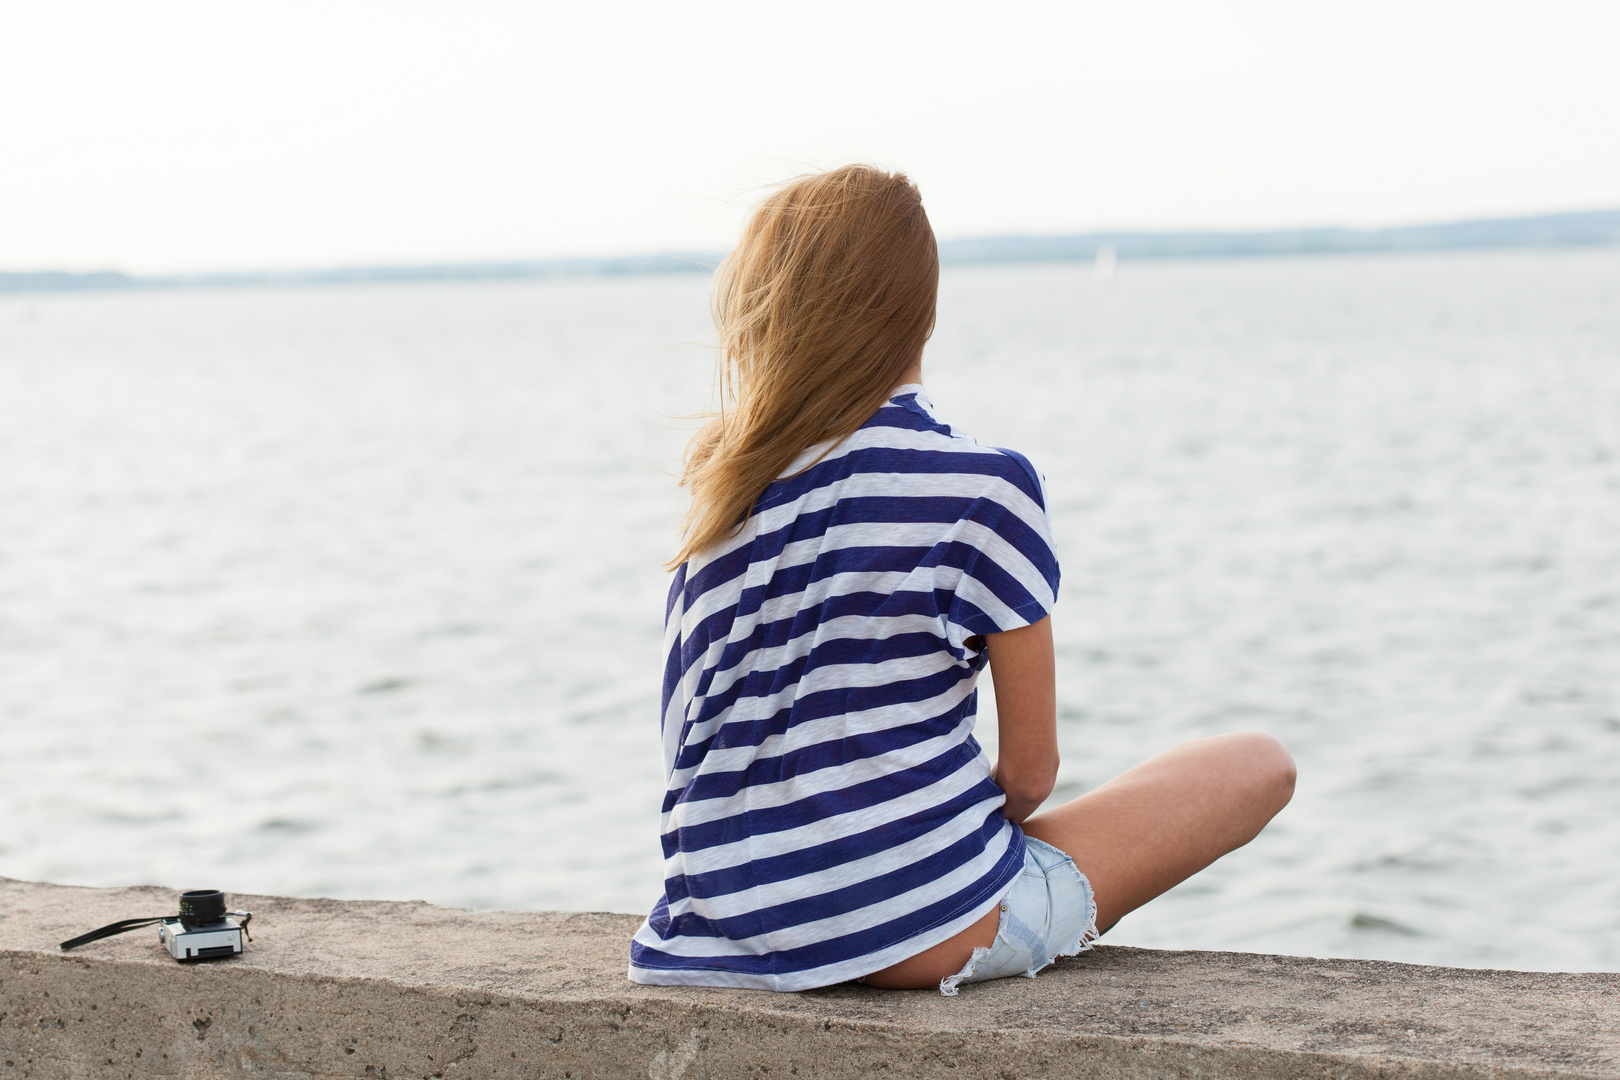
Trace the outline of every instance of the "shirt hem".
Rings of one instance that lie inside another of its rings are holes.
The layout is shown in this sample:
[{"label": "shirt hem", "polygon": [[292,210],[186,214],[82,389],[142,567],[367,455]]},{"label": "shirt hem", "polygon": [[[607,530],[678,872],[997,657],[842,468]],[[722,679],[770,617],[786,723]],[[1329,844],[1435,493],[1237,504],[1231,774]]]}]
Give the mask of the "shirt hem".
[{"label": "shirt hem", "polygon": [[783,975],[760,975],[709,968],[650,968],[630,963],[627,974],[630,981],[644,985],[688,986],[693,985],[792,992],[820,988],[862,977],[884,969],[945,941],[966,929],[998,905],[1011,889],[1023,867],[1021,857],[1016,863],[1012,874],[966,914],[939,925],[880,951],[811,970]]}]

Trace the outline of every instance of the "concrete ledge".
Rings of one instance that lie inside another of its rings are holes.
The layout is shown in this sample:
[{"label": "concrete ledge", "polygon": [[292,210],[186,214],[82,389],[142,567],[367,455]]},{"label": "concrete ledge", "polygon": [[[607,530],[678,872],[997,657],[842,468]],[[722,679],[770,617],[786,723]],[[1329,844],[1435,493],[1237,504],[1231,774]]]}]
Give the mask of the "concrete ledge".
[{"label": "concrete ledge", "polygon": [[624,978],[628,939],[639,920],[621,915],[457,911],[417,903],[345,902],[231,895],[231,903],[254,910],[255,941],[242,958],[183,967],[160,950],[154,931],[139,931],[61,955],[54,943],[109,921],[172,911],[172,889],[78,889],[0,879],[0,1079],[103,1077],[351,1077],[378,1080],[544,1077],[691,1080],[734,1077],[1177,1078],[1620,1078],[1620,975],[1482,971],[1259,955],[1104,948],[1053,967],[1033,981],[1018,979],[968,986],[953,1000],[931,992],[886,993],[851,985],[798,994],[634,986]]}]

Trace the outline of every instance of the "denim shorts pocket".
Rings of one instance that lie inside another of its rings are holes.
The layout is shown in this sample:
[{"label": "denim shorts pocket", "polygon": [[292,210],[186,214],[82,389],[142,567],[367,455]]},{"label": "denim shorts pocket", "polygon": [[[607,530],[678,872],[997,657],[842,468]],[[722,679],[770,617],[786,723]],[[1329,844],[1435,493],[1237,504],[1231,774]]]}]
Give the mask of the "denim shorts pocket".
[{"label": "denim shorts pocket", "polygon": [[1065,858],[1064,863],[1048,871],[1049,890],[1052,898],[1051,912],[1046,941],[1052,957],[1072,955],[1084,950],[1097,935],[1095,923],[1096,907],[1093,891],[1089,881],[1078,869],[1071,859]]}]

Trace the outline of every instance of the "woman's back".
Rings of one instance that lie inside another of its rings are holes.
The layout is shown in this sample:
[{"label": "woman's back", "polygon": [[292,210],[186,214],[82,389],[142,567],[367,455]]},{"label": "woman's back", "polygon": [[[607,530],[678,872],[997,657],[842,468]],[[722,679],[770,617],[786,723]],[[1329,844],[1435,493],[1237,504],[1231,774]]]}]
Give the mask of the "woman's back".
[{"label": "woman's back", "polygon": [[980,446],[936,420],[919,387],[907,386],[819,462],[824,446],[810,448],[764,491],[740,533],[681,565],[667,607],[662,721],[667,784],[662,821],[666,890],[632,945],[631,977],[642,982],[804,989],[871,973],[957,934],[992,907],[1024,865],[1023,835],[1001,814],[1004,795],[972,734],[983,636],[1039,622],[1054,606],[1058,575],[1039,478],[1021,456]]}]

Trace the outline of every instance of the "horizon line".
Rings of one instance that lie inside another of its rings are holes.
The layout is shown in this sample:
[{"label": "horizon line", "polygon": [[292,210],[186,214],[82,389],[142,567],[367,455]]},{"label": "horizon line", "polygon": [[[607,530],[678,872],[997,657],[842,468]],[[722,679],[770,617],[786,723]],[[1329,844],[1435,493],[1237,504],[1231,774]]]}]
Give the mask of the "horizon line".
[{"label": "horizon line", "polygon": [[[1060,234],[1015,233],[939,241],[941,265],[1091,261],[1100,258],[1157,259],[1389,253],[1470,249],[1603,247],[1620,245],[1620,208],[1372,228],[1340,226],[1252,230],[1114,230]],[[685,251],[635,255],[393,263],[282,270],[221,270],[163,274],[130,274],[116,270],[66,271],[60,270],[0,271],[0,293],[293,285],[316,285],[565,278],[711,272],[725,253]]]}]

